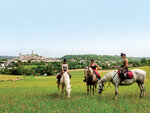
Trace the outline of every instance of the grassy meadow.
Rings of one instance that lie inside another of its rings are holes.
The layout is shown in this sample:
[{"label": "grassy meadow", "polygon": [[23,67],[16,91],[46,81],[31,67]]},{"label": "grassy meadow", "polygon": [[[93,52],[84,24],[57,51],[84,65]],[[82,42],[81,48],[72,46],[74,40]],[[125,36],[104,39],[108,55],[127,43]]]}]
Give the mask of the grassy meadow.
[{"label": "grassy meadow", "polygon": [[18,76],[10,75],[6,75],[0,74],[0,82],[11,80],[13,80],[19,78],[23,78],[23,76]]},{"label": "grassy meadow", "polygon": [[[55,76],[47,77],[25,77],[25,79],[13,82],[11,81],[0,82],[0,113],[34,113],[34,112],[39,113],[85,113],[101,113],[99,112],[108,113],[148,113],[150,109],[150,67],[140,67],[140,69],[146,70],[147,74],[147,78],[145,84],[146,90],[146,94],[145,98],[141,99],[139,97],[139,92],[140,92],[138,87],[137,84],[131,85],[132,86],[120,87],[119,89],[119,93],[118,100],[114,102],[114,87],[111,83],[111,87],[110,87],[101,95],[100,96],[97,92],[94,96],[92,94],[88,95],[86,93],[86,85],[83,81],[82,83],[83,77],[83,71],[71,71],[72,77],[71,81],[72,87],[71,98],[67,99],[66,95],[58,97],[57,92],[57,87],[56,80]],[[107,70],[103,71],[104,70],[100,71],[101,75],[103,75],[108,72]],[[9,77],[6,75],[0,75],[0,79],[1,79],[5,76]],[[8,76],[12,77],[12,74]]]}]

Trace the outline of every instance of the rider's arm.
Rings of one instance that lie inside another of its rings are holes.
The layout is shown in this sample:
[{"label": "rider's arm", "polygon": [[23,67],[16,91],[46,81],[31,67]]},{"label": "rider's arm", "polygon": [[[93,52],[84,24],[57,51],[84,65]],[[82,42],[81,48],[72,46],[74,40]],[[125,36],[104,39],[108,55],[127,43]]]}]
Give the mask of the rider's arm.
[{"label": "rider's arm", "polygon": [[121,69],[124,69],[128,67],[128,61],[129,60],[125,59],[125,66]]},{"label": "rider's arm", "polygon": [[64,73],[63,65],[62,63],[61,68],[62,72]]},{"label": "rider's arm", "polygon": [[101,69],[100,68],[96,63],[95,65],[97,66],[97,70]]},{"label": "rider's arm", "polygon": [[90,69],[91,65],[91,63],[89,66]]}]

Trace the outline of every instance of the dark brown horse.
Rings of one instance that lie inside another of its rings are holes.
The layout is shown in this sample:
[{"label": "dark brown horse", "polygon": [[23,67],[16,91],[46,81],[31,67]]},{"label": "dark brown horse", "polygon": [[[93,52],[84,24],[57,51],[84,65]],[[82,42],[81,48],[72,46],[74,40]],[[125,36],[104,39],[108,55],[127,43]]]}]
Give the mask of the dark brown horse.
[{"label": "dark brown horse", "polygon": [[93,86],[93,96],[96,91],[97,85],[97,77],[93,70],[91,69],[93,68],[86,67],[84,71],[85,73],[85,75],[87,79],[86,78],[87,90],[88,95],[89,93],[89,86],[90,88],[90,92],[91,90],[91,86]]}]

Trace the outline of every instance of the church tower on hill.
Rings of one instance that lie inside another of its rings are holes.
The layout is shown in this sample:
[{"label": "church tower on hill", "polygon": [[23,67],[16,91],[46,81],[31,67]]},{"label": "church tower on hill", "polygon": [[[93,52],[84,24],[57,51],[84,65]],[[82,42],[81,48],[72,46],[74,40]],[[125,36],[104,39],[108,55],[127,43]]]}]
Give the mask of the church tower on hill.
[{"label": "church tower on hill", "polygon": [[32,55],[34,55],[34,51],[32,49]]},{"label": "church tower on hill", "polygon": [[22,55],[23,54],[19,53],[19,60],[22,60]]}]

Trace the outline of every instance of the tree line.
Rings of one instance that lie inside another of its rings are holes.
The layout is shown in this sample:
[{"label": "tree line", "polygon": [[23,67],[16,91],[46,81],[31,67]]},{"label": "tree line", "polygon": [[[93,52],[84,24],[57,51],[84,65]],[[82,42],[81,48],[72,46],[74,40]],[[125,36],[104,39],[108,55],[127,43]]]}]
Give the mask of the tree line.
[{"label": "tree line", "polygon": [[[59,73],[61,70],[61,62],[46,63],[44,62],[33,62],[29,61],[24,63],[19,61],[16,63],[12,63],[7,67],[4,69],[0,70],[1,75],[2,74],[19,75],[32,75],[36,76],[47,75],[53,75]],[[104,69],[113,68],[115,67],[113,66],[118,66],[118,67],[122,65],[121,57],[119,56],[98,55],[67,55],[61,58],[62,59],[67,59],[68,61],[69,69],[82,69],[90,64],[90,60],[93,59],[95,59],[95,62]],[[128,57],[129,61],[129,64],[132,64],[132,67],[143,66],[150,66],[150,59],[148,58],[140,58]],[[27,65],[36,65],[36,67],[26,68],[23,67]],[[3,61],[5,60],[0,60]]]},{"label": "tree line", "polygon": [[[45,75],[49,76],[47,75],[52,75],[56,74],[61,71],[60,63],[52,63],[44,64],[44,67],[42,62],[41,64],[39,63],[35,63],[38,64],[37,67],[29,68],[25,69],[27,68],[24,68],[24,63],[13,63],[12,62],[11,66],[10,66],[7,68],[1,70],[0,72],[1,74],[16,75],[31,75],[38,76]],[[25,63],[26,65],[30,65],[26,63]]]}]

